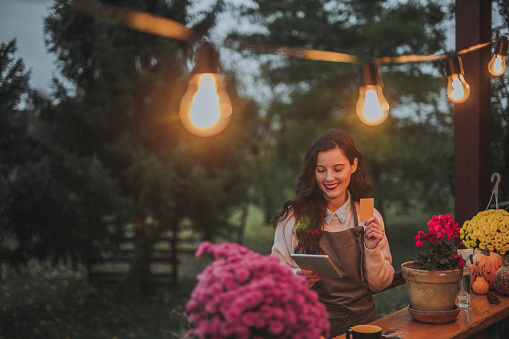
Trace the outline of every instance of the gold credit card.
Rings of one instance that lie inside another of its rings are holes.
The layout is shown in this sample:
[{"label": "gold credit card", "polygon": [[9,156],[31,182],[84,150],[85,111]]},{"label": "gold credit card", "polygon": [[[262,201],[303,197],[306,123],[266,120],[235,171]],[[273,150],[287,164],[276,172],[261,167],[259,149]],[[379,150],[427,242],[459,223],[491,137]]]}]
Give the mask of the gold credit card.
[{"label": "gold credit card", "polygon": [[363,198],[361,199],[360,200],[360,222],[365,222],[371,217],[374,215],[374,198]]}]

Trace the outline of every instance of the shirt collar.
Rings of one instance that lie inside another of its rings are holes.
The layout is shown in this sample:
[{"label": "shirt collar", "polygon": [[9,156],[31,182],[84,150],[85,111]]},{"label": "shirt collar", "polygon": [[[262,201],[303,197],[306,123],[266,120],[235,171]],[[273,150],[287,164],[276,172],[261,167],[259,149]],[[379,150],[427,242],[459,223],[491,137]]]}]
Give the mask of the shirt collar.
[{"label": "shirt collar", "polygon": [[347,195],[348,196],[346,202],[339,208],[334,212],[333,212],[328,209],[327,208],[327,213],[325,219],[323,220],[327,223],[325,224],[330,224],[334,216],[334,214],[337,216],[341,223],[344,223],[348,214],[350,207],[351,202],[349,191]]}]

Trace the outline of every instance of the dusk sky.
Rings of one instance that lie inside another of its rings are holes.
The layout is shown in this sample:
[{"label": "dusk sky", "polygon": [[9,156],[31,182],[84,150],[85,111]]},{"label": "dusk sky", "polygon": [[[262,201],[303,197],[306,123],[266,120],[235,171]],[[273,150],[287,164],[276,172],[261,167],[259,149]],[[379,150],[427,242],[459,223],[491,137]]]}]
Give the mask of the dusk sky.
[{"label": "dusk sky", "polygon": [[17,41],[17,51],[14,56],[16,59],[21,58],[23,59],[27,68],[31,70],[31,86],[43,93],[49,93],[49,87],[54,68],[53,61],[53,56],[47,53],[44,45],[43,30],[43,17],[47,14],[47,10],[53,1],[50,0],[0,0],[0,43],[6,43],[15,38]]}]

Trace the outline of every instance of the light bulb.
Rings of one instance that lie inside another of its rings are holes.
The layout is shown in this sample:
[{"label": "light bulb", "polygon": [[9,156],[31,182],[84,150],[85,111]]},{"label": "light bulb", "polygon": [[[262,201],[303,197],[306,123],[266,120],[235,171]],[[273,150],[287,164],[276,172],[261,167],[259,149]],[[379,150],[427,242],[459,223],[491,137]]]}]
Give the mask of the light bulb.
[{"label": "light bulb", "polygon": [[500,76],[505,72],[506,66],[505,58],[507,53],[508,47],[508,38],[503,36],[497,43],[495,49],[494,54],[488,65],[488,69],[491,74],[495,76]]},{"label": "light bulb", "polygon": [[387,118],[389,114],[389,105],[382,91],[381,79],[379,79],[379,67],[372,62],[365,62],[360,69],[361,85],[359,89],[359,96],[356,105],[356,113],[359,119],[365,124],[369,126],[376,126],[382,124]]},{"label": "light bulb", "polygon": [[211,43],[204,41],[198,47],[196,53],[196,63],[186,91],[181,100],[179,112],[180,119],[185,128],[191,133],[203,137],[208,137],[216,135],[224,130],[227,126],[230,120],[232,113],[232,105],[226,90],[225,84],[222,77],[219,73],[219,53]]},{"label": "light bulb", "polygon": [[497,54],[495,54],[489,63],[488,68],[491,74],[495,76],[499,76],[503,74],[505,72],[506,66],[505,57],[501,55]]},{"label": "light bulb", "polygon": [[368,85],[359,88],[359,97],[356,104],[356,112],[360,120],[365,124],[369,126],[376,126],[382,124],[387,118],[389,114],[389,105],[385,97],[382,92],[381,86],[377,85]]},{"label": "light bulb", "polygon": [[457,103],[461,103],[465,102],[468,98],[470,94],[470,86],[466,81],[464,77],[463,69],[461,59],[460,57],[453,57],[448,59],[446,65],[448,83],[447,84],[447,95],[452,102]]},{"label": "light bulb", "polygon": [[470,88],[469,84],[465,80],[463,74],[453,74],[448,77],[447,92],[449,99],[455,103],[461,103],[465,102],[468,98],[470,94]]},{"label": "light bulb", "polygon": [[186,92],[182,98],[179,111],[180,119],[185,128],[191,133],[203,137],[208,137],[216,135],[224,130],[227,126],[230,120],[232,112],[232,107],[231,102],[226,92],[223,80],[219,74],[205,73],[197,73],[192,76],[189,82]]}]

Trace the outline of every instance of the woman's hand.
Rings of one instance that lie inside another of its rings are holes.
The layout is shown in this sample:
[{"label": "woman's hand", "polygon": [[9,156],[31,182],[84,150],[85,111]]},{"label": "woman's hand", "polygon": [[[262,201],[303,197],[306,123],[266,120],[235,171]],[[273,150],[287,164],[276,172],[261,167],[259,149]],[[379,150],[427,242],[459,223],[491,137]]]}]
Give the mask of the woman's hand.
[{"label": "woman's hand", "polygon": [[309,270],[299,270],[301,271],[297,274],[303,275],[305,276],[308,282],[308,287],[312,287],[315,283],[323,279],[322,278],[319,274]]},{"label": "woman's hand", "polygon": [[373,216],[366,221],[365,234],[365,244],[366,248],[371,249],[369,250],[375,249],[383,238],[384,234],[384,230],[377,219]]}]

